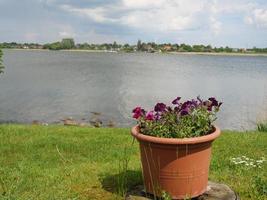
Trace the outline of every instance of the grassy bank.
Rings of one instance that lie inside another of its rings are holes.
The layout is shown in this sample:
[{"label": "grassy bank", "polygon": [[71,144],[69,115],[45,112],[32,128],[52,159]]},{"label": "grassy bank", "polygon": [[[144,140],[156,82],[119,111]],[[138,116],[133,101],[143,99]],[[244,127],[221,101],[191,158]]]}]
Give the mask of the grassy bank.
[{"label": "grassy bank", "polygon": [[[56,126],[5,125],[0,125],[0,199],[75,199],[123,199],[123,195],[127,189],[142,182],[142,179],[140,167],[138,146],[136,142],[132,144],[132,139],[129,133],[129,129],[117,128],[87,128]],[[267,167],[267,162],[265,162],[259,167],[251,167],[231,162],[231,158],[235,157],[245,156],[257,160],[264,156],[267,160],[267,133],[252,132],[240,133],[225,131],[219,139],[213,143],[213,154],[210,172],[210,180],[225,183],[234,189],[241,197],[241,199],[266,199]]]}]

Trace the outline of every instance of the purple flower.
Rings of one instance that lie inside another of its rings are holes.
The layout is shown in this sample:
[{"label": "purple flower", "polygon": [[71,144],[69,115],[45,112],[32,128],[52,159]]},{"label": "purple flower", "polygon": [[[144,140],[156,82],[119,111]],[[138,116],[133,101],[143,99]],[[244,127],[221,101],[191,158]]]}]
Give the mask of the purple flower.
[{"label": "purple flower", "polygon": [[181,97],[178,97],[172,101],[172,104],[179,104],[179,99],[180,101]]},{"label": "purple flower", "polygon": [[182,110],[186,109],[190,106],[191,102],[189,101],[187,101],[183,103],[181,107]]},{"label": "purple flower", "polygon": [[182,116],[190,114],[189,113],[188,109],[186,107],[185,109],[181,110],[180,115]]},{"label": "purple flower", "polygon": [[217,100],[213,97],[211,97],[207,100],[211,101],[211,106],[218,106],[219,105]]},{"label": "purple flower", "polygon": [[157,120],[161,119],[161,115],[158,111],[155,115],[155,119]]},{"label": "purple flower", "polygon": [[166,110],[166,105],[163,103],[157,103],[154,108],[154,111],[158,112],[162,112]]},{"label": "purple flower", "polygon": [[207,100],[209,100],[208,110],[211,111],[214,106],[216,109],[220,109],[219,108],[222,104],[222,102],[218,102],[214,97],[211,97]]},{"label": "purple flower", "polygon": [[[219,107],[223,104],[219,102],[213,97],[208,98],[208,100],[202,100],[199,96],[195,99],[193,99],[186,101],[180,101],[181,97],[178,97],[172,101],[173,106],[166,105],[163,103],[157,103],[154,108],[154,110],[148,112],[143,109],[139,106],[133,109],[133,118],[137,119],[138,123],[144,127],[152,125],[154,128],[154,124],[157,127],[165,124],[170,121],[172,124],[172,119],[175,119],[175,123],[185,116],[187,117],[192,115],[192,113],[196,113],[197,116],[199,112],[194,112],[196,109],[196,111],[200,110],[204,112],[208,115],[214,115],[219,111]],[[192,120],[199,120],[194,118],[194,116],[191,116],[195,119]]]},{"label": "purple flower", "polygon": [[132,111],[134,115],[133,114],[133,118],[138,119],[143,115],[145,114],[145,111],[140,107],[136,107],[136,108],[132,110],[134,111]]},{"label": "purple flower", "polygon": [[193,99],[191,101],[191,107],[192,107],[196,108],[198,105],[198,101]]},{"label": "purple flower", "polygon": [[154,120],[154,115],[153,111],[149,111],[151,112],[148,112],[146,116],[146,120]]},{"label": "purple flower", "polygon": [[193,99],[191,101],[187,101],[183,103],[180,107],[175,107],[176,112],[177,111],[181,111],[180,112],[181,115],[185,115],[189,113],[189,111],[198,107],[199,105],[198,101]]}]

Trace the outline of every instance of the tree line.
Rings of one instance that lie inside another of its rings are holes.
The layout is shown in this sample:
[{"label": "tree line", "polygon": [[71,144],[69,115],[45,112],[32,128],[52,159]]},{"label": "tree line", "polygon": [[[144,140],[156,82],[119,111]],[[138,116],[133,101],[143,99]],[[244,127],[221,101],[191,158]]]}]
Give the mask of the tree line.
[{"label": "tree line", "polygon": [[51,43],[44,44],[44,45],[36,43],[22,43],[24,44],[13,42],[9,43],[3,42],[5,43],[0,43],[0,48],[10,48],[33,49],[40,49],[59,50],[70,49],[91,50],[112,51],[133,52],[137,51],[154,53],[152,52],[210,52],[221,53],[219,52],[231,53],[235,52],[242,53],[267,53],[267,48],[257,48],[255,47],[246,49],[244,48],[232,48],[227,46],[225,47],[213,47],[210,45],[196,44],[198,45],[191,45],[182,43],[180,44],[176,44],[166,43],[158,44],[154,42],[143,42],[139,39],[136,44],[119,44],[115,41],[112,43],[95,44],[83,43],[79,43],[75,44],[74,38],[65,38],[60,41]]},{"label": "tree line", "polygon": [[0,50],[0,75],[3,71],[3,67],[4,68],[2,61],[2,59],[3,53],[1,49]]}]

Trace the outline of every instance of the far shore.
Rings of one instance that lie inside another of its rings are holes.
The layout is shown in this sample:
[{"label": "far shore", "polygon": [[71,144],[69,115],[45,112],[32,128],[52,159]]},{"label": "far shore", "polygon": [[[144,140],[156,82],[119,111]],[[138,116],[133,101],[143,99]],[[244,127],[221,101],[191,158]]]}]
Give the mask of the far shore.
[{"label": "far shore", "polygon": [[223,53],[211,52],[166,52],[171,54],[186,55],[206,55],[223,56],[267,56],[267,54],[265,53],[240,53],[236,52],[232,53],[221,52]]},{"label": "far shore", "polygon": [[[220,52],[173,52],[169,51],[171,52],[154,52],[154,54],[167,54],[186,55],[204,55],[223,56],[265,56],[263,57],[267,56],[267,53],[242,53],[234,52],[230,53],[224,52],[218,53]],[[150,53],[148,52],[134,52],[136,51],[131,52],[117,51],[101,50],[97,50],[81,49],[68,49],[58,50],[40,49],[27,49],[11,48],[11,50],[27,51],[55,51],[74,52],[79,52],[98,53]],[[10,50],[9,48],[5,49],[2,50]]]}]

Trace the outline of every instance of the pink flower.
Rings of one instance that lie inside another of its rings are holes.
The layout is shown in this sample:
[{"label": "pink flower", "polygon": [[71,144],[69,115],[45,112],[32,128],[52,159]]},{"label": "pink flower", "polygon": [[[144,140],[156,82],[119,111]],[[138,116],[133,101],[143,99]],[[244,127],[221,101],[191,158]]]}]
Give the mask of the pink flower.
[{"label": "pink flower", "polygon": [[154,120],[154,115],[153,111],[149,111],[151,112],[148,112],[146,116],[146,120]]},{"label": "pink flower", "polygon": [[140,107],[135,107],[137,108],[133,109],[132,113],[133,111],[133,118],[138,119],[144,114],[145,114],[145,111]]}]

